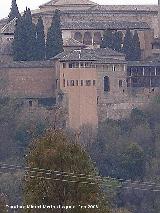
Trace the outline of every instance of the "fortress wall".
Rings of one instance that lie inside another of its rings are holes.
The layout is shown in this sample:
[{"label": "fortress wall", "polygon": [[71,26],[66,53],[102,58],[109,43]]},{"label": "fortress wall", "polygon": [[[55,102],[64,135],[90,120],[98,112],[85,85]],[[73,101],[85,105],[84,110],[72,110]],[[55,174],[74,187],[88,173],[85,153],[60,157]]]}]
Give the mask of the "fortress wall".
[{"label": "fortress wall", "polygon": [[131,111],[135,108],[142,109],[142,110],[146,108],[153,100],[157,93],[158,95],[160,91],[160,88],[154,88],[154,91],[148,88],[141,88],[131,89],[127,88],[128,97],[123,103],[123,99],[121,102],[116,102],[108,103],[103,102],[103,103],[98,105],[98,116],[99,122],[103,122],[104,121],[108,118],[115,120],[122,119],[124,119],[130,116]]},{"label": "fortress wall", "polygon": [[[115,64],[115,71],[113,71],[113,64],[109,65],[103,65],[105,66],[99,65],[97,68],[97,76],[98,80],[97,89],[100,103],[112,103],[121,100],[126,97],[126,91],[127,87],[126,78],[126,65],[124,64]],[[107,76],[109,77],[109,82],[110,88],[109,92],[104,91],[104,77]],[[122,80],[122,87],[119,87],[119,80]]]},{"label": "fortress wall", "polygon": [[24,98],[27,97],[54,97],[55,93],[55,79],[53,67],[49,68],[33,68],[29,67],[31,68],[0,68],[0,74],[4,76],[3,81],[5,81],[5,90],[8,95],[16,96]]}]

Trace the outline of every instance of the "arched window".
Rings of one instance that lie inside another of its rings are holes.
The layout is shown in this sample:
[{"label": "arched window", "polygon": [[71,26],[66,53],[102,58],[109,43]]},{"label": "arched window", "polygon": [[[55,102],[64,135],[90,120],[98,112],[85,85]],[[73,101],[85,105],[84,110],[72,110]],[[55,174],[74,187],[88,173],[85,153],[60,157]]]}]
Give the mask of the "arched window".
[{"label": "arched window", "polygon": [[84,35],[83,43],[86,45],[92,45],[92,36],[90,32],[85,32]]},{"label": "arched window", "polygon": [[94,45],[100,45],[101,43],[101,33],[99,32],[95,32],[94,34],[94,38],[93,39]]},{"label": "arched window", "polygon": [[80,32],[76,32],[74,35],[74,39],[82,43],[82,34]]},{"label": "arched window", "polygon": [[104,90],[105,92],[109,92],[110,90],[110,85],[109,78],[110,77],[106,76],[104,78]]}]

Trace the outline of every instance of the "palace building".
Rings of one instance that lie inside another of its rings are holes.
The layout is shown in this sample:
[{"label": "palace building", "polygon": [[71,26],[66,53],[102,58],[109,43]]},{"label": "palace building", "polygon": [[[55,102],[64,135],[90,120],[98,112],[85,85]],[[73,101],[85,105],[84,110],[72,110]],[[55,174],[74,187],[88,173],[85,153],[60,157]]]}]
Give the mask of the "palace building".
[{"label": "palace building", "polygon": [[[0,20],[0,78],[2,83],[0,89],[1,95],[7,95],[17,97],[23,99],[26,107],[33,108],[42,108],[49,109],[59,104],[67,108],[67,126],[73,128],[77,129],[84,124],[88,124],[97,127],[99,122],[103,121],[107,118],[118,119],[122,119],[129,115],[133,108],[142,108],[146,106],[159,91],[160,85],[160,1],[158,5],[126,5],[122,6],[108,5],[100,5],[88,0],[53,0],[40,6],[39,9],[32,12],[35,24],[40,15],[43,19],[46,33],[51,23],[53,12],[58,8],[61,12],[61,25],[63,37],[64,51],[48,61],[38,62],[14,62],[12,54],[12,42],[14,38],[14,31],[16,22],[16,18],[8,23],[6,19]],[[109,29],[113,31],[120,31],[124,34],[129,27],[132,32],[137,31],[140,38],[142,61],[126,61],[124,54],[115,51],[108,48],[100,48],[100,45],[104,30]]]}]

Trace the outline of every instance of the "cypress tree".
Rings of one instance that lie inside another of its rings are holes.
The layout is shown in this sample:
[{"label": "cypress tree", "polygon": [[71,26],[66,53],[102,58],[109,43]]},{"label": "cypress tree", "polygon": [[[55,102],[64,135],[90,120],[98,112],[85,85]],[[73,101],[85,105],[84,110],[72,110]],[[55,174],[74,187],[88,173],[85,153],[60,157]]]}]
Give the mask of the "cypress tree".
[{"label": "cypress tree", "polygon": [[125,55],[126,53],[126,60],[132,60],[133,56],[133,36],[129,28],[127,28],[123,43],[123,51]]},{"label": "cypress tree", "polygon": [[139,37],[137,31],[135,30],[133,37],[133,56],[132,60],[139,61],[141,58],[141,51]]},{"label": "cypress tree", "polygon": [[119,32],[116,31],[113,36],[113,49],[120,52],[121,51],[122,39],[123,36],[122,32],[119,31]]},{"label": "cypress tree", "polygon": [[36,26],[36,60],[44,60],[45,58],[45,39],[44,28],[43,21],[41,17],[39,17],[38,22]]},{"label": "cypress tree", "polygon": [[13,48],[14,60],[19,61],[30,61],[35,60],[36,56],[36,38],[35,27],[32,22],[31,10],[26,8],[26,11],[24,11],[24,15],[20,18],[17,21],[16,27],[14,35]]},{"label": "cypress tree", "polygon": [[18,19],[17,18],[16,25],[14,34],[13,49],[13,55],[14,61],[21,61],[25,60],[26,56],[25,47],[25,33],[23,24],[23,20],[22,17]]},{"label": "cypress tree", "polygon": [[55,56],[56,55],[61,52],[63,52],[63,43],[61,27],[60,18],[60,11],[58,10],[56,10],[53,17],[52,21],[51,26],[48,30],[47,36],[46,47],[46,55],[47,59],[51,59],[50,58]]},{"label": "cypress tree", "polygon": [[23,16],[23,25],[25,34],[24,37],[25,42],[24,46],[25,48],[26,56],[25,60],[27,61],[31,61],[35,60],[36,56],[36,37],[35,26],[32,22],[32,17],[31,12],[29,8],[27,9],[26,7],[26,10]]},{"label": "cypress tree", "polygon": [[104,31],[104,33],[102,41],[101,48],[107,48],[107,47],[112,49],[113,47],[113,34],[111,30],[108,29]]},{"label": "cypress tree", "polygon": [[17,5],[16,0],[12,0],[12,2],[10,12],[8,16],[9,19],[8,20],[9,22],[15,18],[15,17],[20,18],[20,15],[19,10]]}]

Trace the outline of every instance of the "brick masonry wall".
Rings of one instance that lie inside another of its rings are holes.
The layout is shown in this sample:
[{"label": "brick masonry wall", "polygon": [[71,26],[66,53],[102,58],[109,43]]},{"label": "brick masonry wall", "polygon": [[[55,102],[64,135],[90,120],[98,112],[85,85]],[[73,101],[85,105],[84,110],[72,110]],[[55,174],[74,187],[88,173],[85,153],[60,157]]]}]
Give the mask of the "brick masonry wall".
[{"label": "brick masonry wall", "polygon": [[26,97],[54,97],[55,95],[55,71],[53,67],[49,68],[43,67],[45,68],[33,68],[29,67],[31,68],[0,68],[1,81],[5,83],[0,92],[5,91],[5,93],[12,96],[25,98]]}]

